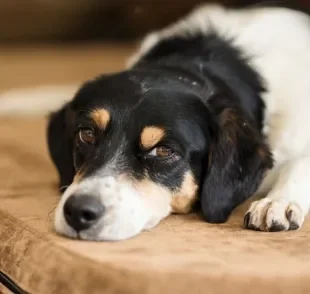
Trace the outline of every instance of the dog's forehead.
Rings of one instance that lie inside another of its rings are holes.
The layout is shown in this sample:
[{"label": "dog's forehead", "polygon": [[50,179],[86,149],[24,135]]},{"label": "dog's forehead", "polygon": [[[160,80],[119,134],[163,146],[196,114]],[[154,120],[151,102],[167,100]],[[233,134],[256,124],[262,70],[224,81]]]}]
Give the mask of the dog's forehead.
[{"label": "dog's forehead", "polygon": [[146,124],[167,123],[171,123],[180,117],[186,117],[190,120],[190,115],[195,112],[193,108],[202,108],[199,106],[195,107],[195,103],[201,103],[194,92],[189,90],[183,85],[173,79],[169,80],[155,73],[146,71],[142,72],[133,70],[100,77],[85,84],[77,93],[72,103],[73,110],[85,112],[101,109],[107,110],[112,120],[115,118],[124,122],[130,119],[131,123]]},{"label": "dog's forehead", "polygon": [[129,72],[122,72],[116,74],[101,76],[84,84],[77,93],[74,98],[72,105],[72,107],[78,110],[83,108],[85,109],[103,106],[112,106],[125,107],[129,108],[135,105],[139,100],[141,96],[141,88],[140,81],[136,79],[134,82],[131,78],[132,74]]},{"label": "dog's forehead", "polygon": [[[130,70],[123,72],[101,76],[84,84],[76,94],[73,103],[76,108],[85,107],[99,106],[102,104],[120,107],[133,107],[147,99],[145,99],[156,95],[160,98],[168,98],[172,96],[182,92],[194,96],[198,94],[191,90],[187,84],[182,83],[182,79],[177,76],[166,76],[159,72],[153,71]],[[169,98],[165,100],[169,103]],[[152,103],[154,101],[147,101]]]}]

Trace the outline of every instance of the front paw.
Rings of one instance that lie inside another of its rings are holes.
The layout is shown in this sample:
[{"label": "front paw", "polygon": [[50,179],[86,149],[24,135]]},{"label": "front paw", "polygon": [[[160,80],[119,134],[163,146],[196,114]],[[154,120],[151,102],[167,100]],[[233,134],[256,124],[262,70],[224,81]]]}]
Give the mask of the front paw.
[{"label": "front paw", "polygon": [[245,215],[244,220],[244,224],[246,228],[253,230],[273,232],[293,230],[300,228],[304,221],[305,216],[303,210],[296,203],[290,202],[283,200],[274,200],[267,198],[257,201],[253,202]]}]

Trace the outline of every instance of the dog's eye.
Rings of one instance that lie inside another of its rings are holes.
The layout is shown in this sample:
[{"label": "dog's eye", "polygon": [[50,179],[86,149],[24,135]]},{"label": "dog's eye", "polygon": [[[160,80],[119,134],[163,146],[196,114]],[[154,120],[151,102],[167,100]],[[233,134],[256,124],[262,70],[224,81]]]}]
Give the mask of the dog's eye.
[{"label": "dog's eye", "polygon": [[81,129],[78,134],[78,138],[81,142],[89,144],[93,144],[95,141],[95,137],[94,132],[90,129],[84,128],[86,129]]},{"label": "dog's eye", "polygon": [[147,156],[158,157],[168,157],[172,155],[173,153],[173,152],[170,148],[162,146],[160,146],[155,148],[147,154],[149,155]]}]

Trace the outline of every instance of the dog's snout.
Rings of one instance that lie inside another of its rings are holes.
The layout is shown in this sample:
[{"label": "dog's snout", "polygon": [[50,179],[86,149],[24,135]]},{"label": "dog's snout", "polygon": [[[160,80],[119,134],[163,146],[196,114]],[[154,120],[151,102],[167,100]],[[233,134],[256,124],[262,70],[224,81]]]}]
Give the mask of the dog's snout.
[{"label": "dog's snout", "polygon": [[104,213],[104,207],[101,203],[100,200],[92,196],[84,195],[73,195],[66,200],[64,207],[64,215],[67,222],[71,227],[77,231],[88,229],[98,221]]}]

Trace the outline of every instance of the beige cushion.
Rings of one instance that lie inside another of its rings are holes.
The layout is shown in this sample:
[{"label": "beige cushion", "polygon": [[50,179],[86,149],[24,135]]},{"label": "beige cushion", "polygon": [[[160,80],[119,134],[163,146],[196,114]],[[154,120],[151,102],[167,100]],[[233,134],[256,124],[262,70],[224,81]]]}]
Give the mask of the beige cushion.
[{"label": "beige cushion", "polygon": [[[59,199],[56,172],[48,156],[45,139],[45,119],[0,118],[0,270],[5,272],[18,284],[31,293],[48,294],[122,293],[143,294],[194,294],[198,293],[217,294],[228,293],[245,294],[278,293],[276,294],[310,293],[310,223],[309,218],[301,230],[281,233],[263,233],[243,230],[242,224],[245,207],[238,209],[228,223],[220,225],[207,224],[196,215],[180,216],[172,216],[161,222],[159,226],[132,239],[115,243],[99,243],[71,240],[56,235],[52,228],[53,211]],[[47,82],[69,82],[82,80],[104,70],[110,71],[119,69],[123,58],[131,51],[115,47],[77,48],[73,47],[62,52],[58,50],[28,51],[5,53],[5,60],[18,60],[18,63],[9,62],[3,70],[7,73],[1,80],[1,86],[9,88],[13,86]],[[1,285],[0,292],[8,293]]]},{"label": "beige cushion", "polygon": [[54,235],[51,223],[54,208],[59,198],[56,187],[56,174],[48,157],[44,138],[45,120],[4,120],[0,121],[1,144],[0,149],[0,269],[9,275],[20,285],[32,293],[173,293],[177,294],[202,293],[310,293],[310,260],[309,241],[310,221],[300,231],[283,233],[262,233],[242,230],[242,212],[236,213],[226,225],[209,225],[194,215],[184,216],[171,216],[154,229],[130,240],[116,243],[94,243],[71,240]]}]

